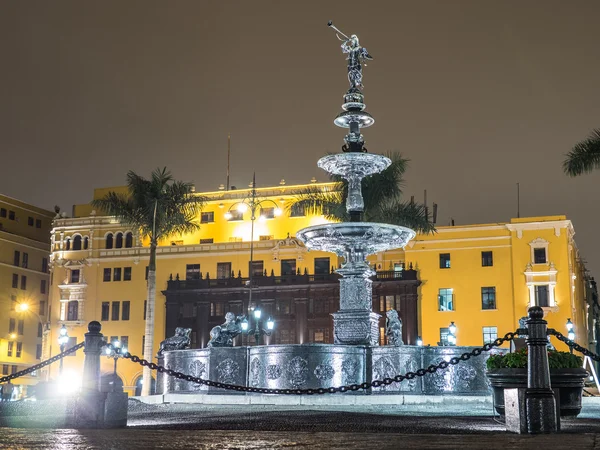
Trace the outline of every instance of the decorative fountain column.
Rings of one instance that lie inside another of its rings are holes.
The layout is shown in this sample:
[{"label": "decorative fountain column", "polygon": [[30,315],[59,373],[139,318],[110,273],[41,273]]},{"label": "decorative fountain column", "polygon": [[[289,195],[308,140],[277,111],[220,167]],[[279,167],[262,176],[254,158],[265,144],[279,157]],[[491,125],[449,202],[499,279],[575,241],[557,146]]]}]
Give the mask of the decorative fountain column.
[{"label": "decorative fountain column", "polygon": [[403,248],[415,235],[414,231],[404,227],[386,224],[361,222],[364,205],[361,186],[362,179],[385,170],[391,163],[390,159],[381,155],[367,153],[360,129],[371,126],[374,122],[373,117],[365,111],[364,97],[362,93],[362,64],[365,59],[372,59],[364,47],[360,46],[356,34],[348,38],[329,22],[329,26],[335,30],[342,41],[342,51],[348,54],[348,76],[350,87],[344,96],[343,111],[333,120],[336,126],[349,129],[341,153],[325,156],[318,161],[318,166],[331,174],[341,175],[348,182],[347,211],[350,217],[350,222],[313,226],[300,230],[296,236],[308,249],[331,252],[344,257],[345,262],[337,272],[342,275],[340,282],[340,310],[333,314],[335,344],[354,345],[379,345],[379,314],[372,311],[372,282],[369,278],[375,274],[366,261],[368,255],[392,249]]}]

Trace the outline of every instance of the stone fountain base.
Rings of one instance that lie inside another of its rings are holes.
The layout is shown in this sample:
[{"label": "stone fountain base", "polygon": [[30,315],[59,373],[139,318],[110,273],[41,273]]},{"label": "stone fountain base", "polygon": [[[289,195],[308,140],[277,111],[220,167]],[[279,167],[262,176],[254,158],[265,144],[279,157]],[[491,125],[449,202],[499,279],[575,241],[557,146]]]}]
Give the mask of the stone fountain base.
[{"label": "stone fountain base", "polygon": [[334,340],[335,344],[346,345],[368,345],[377,346],[379,341],[379,321],[380,315],[373,312],[361,310],[342,310],[332,314],[334,326]]},{"label": "stone fountain base", "polygon": [[[167,367],[184,373],[215,381],[246,386],[280,389],[311,388],[324,388],[349,384],[358,384],[401,374],[434,364],[472,350],[472,347],[421,347],[408,345],[399,347],[386,346],[382,347],[317,344],[281,345],[246,347],[193,349],[165,352],[163,364]],[[459,395],[490,395],[490,390],[485,373],[485,364],[488,355],[484,353],[445,370],[419,378],[365,391],[350,392],[336,395],[392,394]],[[157,394],[187,393],[208,394],[231,394],[236,392],[202,386],[193,383],[164,376],[157,381]]]}]

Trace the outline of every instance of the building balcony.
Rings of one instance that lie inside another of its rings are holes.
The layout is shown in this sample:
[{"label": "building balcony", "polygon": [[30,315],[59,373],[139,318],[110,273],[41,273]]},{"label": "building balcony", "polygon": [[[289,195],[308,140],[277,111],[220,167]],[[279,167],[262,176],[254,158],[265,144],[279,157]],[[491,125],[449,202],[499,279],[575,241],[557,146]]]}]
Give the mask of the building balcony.
[{"label": "building balcony", "polygon": [[[326,274],[299,274],[276,276],[266,276],[262,275],[253,277],[252,282],[253,288],[318,284],[337,283],[341,277],[336,273],[330,273]],[[235,277],[215,279],[208,278],[198,279],[179,280],[177,275],[174,280],[171,278],[167,283],[167,291],[208,289],[229,288],[240,288],[249,286],[250,279],[246,277]],[[414,270],[405,270],[401,271],[378,271],[371,279],[378,282],[401,281],[417,281],[417,272]]]}]

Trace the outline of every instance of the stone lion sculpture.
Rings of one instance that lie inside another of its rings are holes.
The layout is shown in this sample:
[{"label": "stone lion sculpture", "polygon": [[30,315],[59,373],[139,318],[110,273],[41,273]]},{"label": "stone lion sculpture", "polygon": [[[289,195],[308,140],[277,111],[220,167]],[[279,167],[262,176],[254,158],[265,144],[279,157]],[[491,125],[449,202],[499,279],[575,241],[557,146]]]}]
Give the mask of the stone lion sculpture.
[{"label": "stone lion sculpture", "polygon": [[190,328],[185,328],[177,327],[175,331],[175,335],[164,340],[160,344],[158,353],[158,357],[162,357],[165,351],[180,350],[189,348],[191,341],[190,336],[192,329]]},{"label": "stone lion sculpture", "polygon": [[399,316],[397,310],[389,310],[386,314],[386,335],[388,339],[388,344],[395,346],[400,346],[404,345],[402,337],[402,321]]},{"label": "stone lion sculpture", "polygon": [[206,347],[233,347],[233,339],[242,332],[241,323],[246,317],[242,315],[236,317],[234,313],[228,312],[225,316],[225,323],[221,325],[213,327],[209,334],[211,338]]}]

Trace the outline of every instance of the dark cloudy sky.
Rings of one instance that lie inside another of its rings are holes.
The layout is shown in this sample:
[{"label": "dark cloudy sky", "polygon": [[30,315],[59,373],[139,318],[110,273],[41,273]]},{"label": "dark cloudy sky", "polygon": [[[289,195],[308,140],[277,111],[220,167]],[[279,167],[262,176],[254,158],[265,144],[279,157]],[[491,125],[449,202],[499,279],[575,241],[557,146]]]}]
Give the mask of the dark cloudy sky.
[{"label": "dark cloudy sky", "polygon": [[600,26],[600,2],[594,1],[306,1],[23,1],[2,2],[0,14],[0,110],[1,192],[50,209],[56,203],[69,212],[72,204],[90,201],[93,187],[122,185],[128,168],[144,174],[159,166],[168,166],[178,178],[196,182],[197,190],[213,190],[225,182],[227,133],[232,135],[232,185],[247,186],[255,169],[258,184],[308,182],[313,175],[323,181],[327,176],[316,167],[318,157],[340,148],[344,131],[332,125],[347,86],[345,62],[334,34],[325,24],[330,18],[345,34],[356,33],[375,59],[365,70],[365,103],[377,122],[364,132],[369,152],[401,151],[411,162],[404,193],[422,198],[424,188],[439,207],[438,224],[447,225],[452,216],[458,224],[507,221],[516,215],[516,182],[521,185],[521,215],[567,214],[574,222],[578,244],[592,271],[600,269],[599,243],[597,237],[599,172],[572,180],[562,174],[561,163],[570,147],[600,124]]}]

